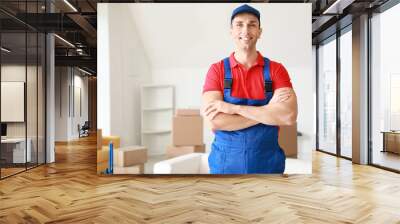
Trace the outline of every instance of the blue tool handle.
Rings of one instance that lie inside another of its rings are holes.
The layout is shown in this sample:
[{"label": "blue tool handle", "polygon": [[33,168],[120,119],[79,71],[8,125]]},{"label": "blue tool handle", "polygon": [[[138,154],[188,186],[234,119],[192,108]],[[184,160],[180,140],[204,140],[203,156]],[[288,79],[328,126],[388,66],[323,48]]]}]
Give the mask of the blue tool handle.
[{"label": "blue tool handle", "polygon": [[109,169],[111,175],[113,172],[113,145],[112,141],[110,141],[109,146]]}]

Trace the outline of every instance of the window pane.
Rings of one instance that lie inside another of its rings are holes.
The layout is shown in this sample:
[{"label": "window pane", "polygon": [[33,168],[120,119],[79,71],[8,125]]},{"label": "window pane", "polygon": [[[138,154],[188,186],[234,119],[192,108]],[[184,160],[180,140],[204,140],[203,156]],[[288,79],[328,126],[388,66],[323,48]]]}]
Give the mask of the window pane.
[{"label": "window pane", "polygon": [[37,45],[38,37],[36,32],[27,32],[27,49],[28,47],[27,56],[27,79],[26,83],[27,87],[27,109],[27,140],[29,144],[30,151],[29,155],[30,157],[27,164],[28,168],[33,167],[37,165],[37,127],[37,92],[37,75],[38,71],[37,64],[38,60],[37,53]]},{"label": "window pane", "polygon": [[394,169],[400,170],[400,112],[398,96],[400,95],[400,66],[398,54],[400,51],[400,42],[399,44],[400,34],[398,31],[398,21],[400,21],[400,3],[392,8],[380,14],[374,15],[372,19],[372,72],[371,82],[372,88],[372,113],[372,163]]},{"label": "window pane", "polygon": [[2,33],[1,36],[1,64],[1,120],[2,128],[1,153],[2,178],[25,170],[26,157],[29,159],[29,150],[26,152],[26,145],[29,149],[29,144],[26,144],[26,132],[25,107],[26,75],[26,32],[21,32],[19,33]]},{"label": "window pane", "polygon": [[318,125],[319,129],[318,131],[319,137],[318,136],[319,149],[332,153],[336,153],[336,41],[334,40],[322,45],[318,49],[318,62],[319,68],[318,75],[318,105],[319,121]]},{"label": "window pane", "polygon": [[39,59],[38,66],[38,164],[42,164],[45,163],[45,61],[46,57],[45,50],[45,36],[43,33],[39,33],[38,38],[39,38],[38,43],[38,61]]},{"label": "window pane", "polygon": [[340,74],[340,109],[341,131],[341,144],[340,149],[343,156],[351,158],[352,156],[352,35],[351,30],[340,37],[340,67],[341,71]]}]

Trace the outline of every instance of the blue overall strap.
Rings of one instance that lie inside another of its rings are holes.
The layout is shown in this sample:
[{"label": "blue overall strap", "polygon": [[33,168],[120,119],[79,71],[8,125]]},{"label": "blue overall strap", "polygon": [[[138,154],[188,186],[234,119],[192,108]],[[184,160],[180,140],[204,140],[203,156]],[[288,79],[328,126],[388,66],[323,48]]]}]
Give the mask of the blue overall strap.
[{"label": "blue overall strap", "polygon": [[270,75],[270,60],[268,58],[264,57],[264,71],[263,69],[264,76],[264,80],[265,92],[273,92],[272,89],[272,81]]},{"label": "blue overall strap", "polygon": [[230,66],[229,57],[228,57],[223,60],[224,64],[224,89],[231,89],[232,85],[232,79],[231,70]]},{"label": "blue overall strap", "polygon": [[[264,80],[265,92],[272,92],[272,82],[270,76],[270,61],[268,58],[264,58],[264,71],[263,69],[264,76]],[[231,89],[232,87],[232,77],[229,59],[229,57],[223,60],[224,64],[224,89]]]},{"label": "blue overall strap", "polygon": [[270,74],[270,60],[268,58],[264,57],[264,72],[263,70],[264,75],[264,79],[265,83],[267,81],[271,81]]}]

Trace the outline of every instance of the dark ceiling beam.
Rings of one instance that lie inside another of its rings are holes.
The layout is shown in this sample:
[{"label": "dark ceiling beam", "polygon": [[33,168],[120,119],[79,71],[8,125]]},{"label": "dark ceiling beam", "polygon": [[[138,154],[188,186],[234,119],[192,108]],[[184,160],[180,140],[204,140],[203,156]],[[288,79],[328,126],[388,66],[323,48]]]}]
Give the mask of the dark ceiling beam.
[{"label": "dark ceiling beam", "polygon": [[5,18],[0,19],[0,23],[2,24],[2,32],[11,32],[20,30],[25,32],[26,26],[32,30],[42,32],[52,32],[61,33],[66,32],[68,33],[85,32],[87,37],[84,41],[79,41],[90,45],[91,46],[96,46],[97,32],[95,28],[89,23],[87,19],[77,13],[71,13],[72,17],[70,14],[54,13],[43,13],[39,14],[35,13],[20,13],[15,16],[11,15]]},{"label": "dark ceiling beam", "polygon": [[35,54],[30,54],[26,55],[25,52],[21,52],[21,54],[17,54],[13,52],[15,54],[13,55],[8,55],[2,56],[2,64],[5,65],[10,64],[15,65],[19,65],[19,64],[23,65],[27,64],[28,65],[37,65],[37,61],[38,62],[36,58],[37,55]]},{"label": "dark ceiling beam", "polygon": [[331,25],[332,21],[336,18],[336,21],[340,15],[343,14],[344,10],[352,4],[356,0],[337,0],[335,1],[331,1],[333,2],[322,9],[320,9],[320,14],[319,16],[315,16],[316,20],[312,23],[312,31],[315,36],[315,32],[316,33],[324,30]]},{"label": "dark ceiling beam", "polygon": [[[180,0],[97,0],[98,3],[138,3],[143,2],[143,3],[147,2],[162,3],[188,3],[186,2],[195,3],[202,3],[206,2],[215,3],[232,3],[232,1],[230,0],[205,0],[185,1],[187,2]],[[313,2],[310,0],[236,0],[235,3],[247,3],[251,2],[256,3],[298,3]]]},{"label": "dark ceiling beam", "polygon": [[2,18],[4,19],[0,19],[1,29],[2,32],[8,32],[6,31],[12,32],[16,32],[18,31],[25,32],[26,26],[23,24],[15,21],[15,20],[7,18]]},{"label": "dark ceiling beam", "polygon": [[357,17],[361,14],[366,12],[370,9],[371,5],[377,5],[376,0],[366,0],[362,1],[350,0],[336,0],[330,4],[323,7],[313,13],[312,33],[313,39],[313,44],[319,43],[332,35],[337,31],[345,27],[351,23],[351,18]]},{"label": "dark ceiling beam", "polygon": [[87,4],[92,8],[94,12],[97,12],[96,6],[91,3],[90,0],[86,0]]},{"label": "dark ceiling beam", "polygon": [[330,14],[342,14],[345,9],[354,2],[356,1],[354,0],[337,0],[335,1],[334,1],[328,6],[323,10],[324,15],[325,14],[329,13]]},{"label": "dark ceiling beam", "polygon": [[20,20],[30,25],[32,27],[43,32],[54,32],[75,31],[80,31],[83,29],[78,25],[65,14],[59,13],[20,13],[15,16]]},{"label": "dark ceiling beam", "polygon": [[339,20],[335,21],[335,22],[330,24],[330,26],[326,28],[321,32],[316,35],[313,35],[313,37],[312,44],[314,45],[318,44],[332,36],[336,34],[337,30],[341,30],[346,27],[350,25],[352,23],[353,15],[349,14]]},{"label": "dark ceiling beam", "polygon": [[[52,3],[52,5],[53,3],[55,8],[56,8],[60,11],[64,13],[70,13],[77,12],[75,11],[70,7],[62,0],[53,0]],[[72,5],[73,5],[74,8],[78,8],[73,4],[73,1],[69,0],[68,2]]]},{"label": "dark ceiling beam", "polygon": [[26,28],[31,28],[29,29],[35,30],[35,27],[33,27],[23,19],[19,18],[18,15],[14,15],[14,14],[0,7],[0,12],[6,16],[6,19],[11,19],[15,22],[20,24],[24,26],[26,26]]},{"label": "dark ceiling beam", "polygon": [[97,34],[97,32],[95,28],[81,15],[79,14],[75,14],[76,13],[72,14],[68,14],[67,16],[83,29],[91,38],[96,38]]},{"label": "dark ceiling beam", "polygon": [[96,71],[97,64],[97,60],[96,57],[84,56],[55,56],[55,65],[58,66],[74,66],[87,67],[94,71]]},{"label": "dark ceiling beam", "polygon": [[82,54],[80,55],[77,50],[77,49],[56,46],[55,50],[56,52],[56,56],[88,56],[96,58],[97,53],[97,49],[88,47],[78,48],[81,50]]},{"label": "dark ceiling beam", "polygon": [[85,71],[86,72],[90,73],[92,75],[96,75],[97,74],[96,70],[92,70],[91,68],[80,66],[81,67],[77,67]]},{"label": "dark ceiling beam", "polygon": [[320,16],[315,18],[317,18],[315,22],[312,23],[312,31],[313,33],[319,31],[317,30],[321,30],[325,24],[333,18],[336,17],[331,15],[329,16]]}]

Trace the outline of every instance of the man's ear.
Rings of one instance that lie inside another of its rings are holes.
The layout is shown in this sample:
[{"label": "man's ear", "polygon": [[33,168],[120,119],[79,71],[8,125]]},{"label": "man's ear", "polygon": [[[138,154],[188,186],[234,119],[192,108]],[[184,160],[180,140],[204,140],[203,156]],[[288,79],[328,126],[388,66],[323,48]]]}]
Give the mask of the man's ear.
[{"label": "man's ear", "polygon": [[259,38],[261,38],[262,32],[263,31],[261,27],[260,28]]}]

